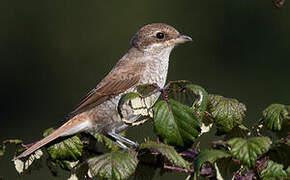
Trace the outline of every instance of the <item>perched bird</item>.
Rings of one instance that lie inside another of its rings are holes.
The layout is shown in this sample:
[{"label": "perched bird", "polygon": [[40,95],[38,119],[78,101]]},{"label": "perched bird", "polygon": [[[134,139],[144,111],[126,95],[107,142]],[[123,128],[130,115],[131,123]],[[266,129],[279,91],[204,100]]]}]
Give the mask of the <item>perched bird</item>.
[{"label": "perched bird", "polygon": [[[21,154],[14,159],[22,158],[29,155],[43,146],[59,137],[72,135],[81,132],[90,132],[103,134],[115,140],[115,142],[125,149],[126,147],[122,142],[135,146],[135,143],[117,134],[125,129],[128,125],[124,124],[117,111],[118,101],[124,93],[135,91],[137,86],[143,84],[157,84],[161,89],[165,85],[168,69],[169,57],[172,50],[175,46],[193,40],[188,36],[182,35],[173,27],[169,25],[160,23],[155,23],[153,24],[149,24],[141,28],[133,37],[131,41],[131,46],[127,53],[122,57],[102,81],[92,90],[88,94],[72,112],[68,121],[48,136],[30,146]],[[131,114],[130,108],[125,106],[124,108],[127,112],[125,118],[129,121],[134,121],[139,118]],[[157,100],[159,95],[155,95],[155,101]]]}]

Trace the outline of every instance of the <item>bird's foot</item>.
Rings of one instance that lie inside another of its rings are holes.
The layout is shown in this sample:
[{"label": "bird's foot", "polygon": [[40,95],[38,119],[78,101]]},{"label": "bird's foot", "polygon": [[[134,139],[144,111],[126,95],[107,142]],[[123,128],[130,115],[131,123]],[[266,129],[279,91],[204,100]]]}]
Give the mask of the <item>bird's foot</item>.
[{"label": "bird's foot", "polygon": [[126,150],[130,149],[123,143],[125,143],[131,146],[132,148],[137,149],[138,149],[139,145],[136,143],[116,133],[112,132],[110,133],[107,134],[107,135],[123,149],[128,149]]}]

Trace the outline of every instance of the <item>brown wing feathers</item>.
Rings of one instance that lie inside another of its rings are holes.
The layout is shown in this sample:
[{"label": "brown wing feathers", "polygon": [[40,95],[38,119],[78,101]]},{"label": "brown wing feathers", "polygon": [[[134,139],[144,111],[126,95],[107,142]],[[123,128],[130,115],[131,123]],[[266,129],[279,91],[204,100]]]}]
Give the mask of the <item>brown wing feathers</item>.
[{"label": "brown wing feathers", "polygon": [[116,71],[118,67],[115,69],[114,74],[109,73],[100,84],[100,86],[90,92],[87,97],[83,99],[79,105],[72,111],[71,115],[73,116],[82,112],[98,105],[102,103],[113,96],[117,95],[125,91],[130,88],[136,84],[137,84],[140,79],[140,74],[143,67],[143,64],[139,63],[140,64],[136,64],[124,69],[128,70],[124,72]]},{"label": "brown wing feathers", "polygon": [[72,113],[73,113],[69,120],[66,123],[51,134],[43,139],[39,141],[34,144],[21,154],[13,160],[24,157],[30,154],[48,143],[61,136],[73,134],[82,130],[86,129],[89,125],[85,120],[80,117],[75,115],[88,109],[92,108],[97,105],[102,103],[113,96],[117,95],[125,91],[133,86],[137,84],[140,79],[140,74],[142,66],[139,64],[135,64],[134,66],[127,68],[127,71],[123,72],[119,71],[115,71],[114,70],[115,74],[109,73],[96,89],[92,90],[88,95],[77,107]]}]

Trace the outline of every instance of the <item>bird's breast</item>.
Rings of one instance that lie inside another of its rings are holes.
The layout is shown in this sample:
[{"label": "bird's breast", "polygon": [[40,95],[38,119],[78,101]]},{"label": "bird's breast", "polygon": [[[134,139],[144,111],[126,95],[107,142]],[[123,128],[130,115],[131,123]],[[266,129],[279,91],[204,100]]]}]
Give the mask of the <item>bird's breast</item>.
[{"label": "bird's breast", "polygon": [[152,57],[147,60],[146,65],[144,69],[144,73],[142,75],[138,84],[151,84],[155,83],[158,84],[159,87],[164,87],[166,81],[168,69],[168,65],[169,58]]},{"label": "bird's breast", "polygon": [[[166,81],[168,66],[169,54],[168,57],[150,57],[146,58],[145,66],[141,74],[139,82],[134,86],[128,89],[124,92],[118,95],[111,98],[87,112],[86,113],[92,121],[94,125],[93,131],[97,132],[101,130],[109,131],[113,129],[118,129],[119,126],[123,125],[122,121],[117,110],[117,106],[120,99],[122,95],[129,92],[136,91],[136,86],[144,84],[152,84],[156,83],[160,87],[164,87]],[[127,120],[133,113],[134,116],[134,110],[128,105],[123,106],[124,116]],[[151,102],[155,102],[158,98],[160,94],[156,94]]]}]

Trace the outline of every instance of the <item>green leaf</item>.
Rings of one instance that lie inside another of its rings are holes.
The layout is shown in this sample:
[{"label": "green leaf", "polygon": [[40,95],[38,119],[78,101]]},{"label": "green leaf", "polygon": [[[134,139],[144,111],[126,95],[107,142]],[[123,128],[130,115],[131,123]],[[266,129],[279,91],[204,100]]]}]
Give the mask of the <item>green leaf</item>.
[{"label": "green leaf", "polygon": [[166,144],[170,144],[180,146],[191,146],[196,138],[200,132],[200,123],[191,108],[176,101],[172,99],[169,99],[168,104],[165,100],[160,101],[155,105],[153,109],[154,116],[154,131]]},{"label": "green leaf", "polygon": [[290,121],[289,113],[286,106],[281,104],[272,104],[266,108],[262,113],[262,116],[266,127],[270,130],[276,131],[280,131],[281,130],[283,121],[284,121],[287,119],[289,119]]},{"label": "green leaf", "polygon": [[157,84],[156,86],[152,84],[143,84],[136,87],[138,93],[143,96],[148,94],[154,91],[157,87]]},{"label": "green leaf", "polygon": [[8,144],[13,144],[18,145],[16,144],[20,144],[24,141],[17,139],[7,139],[9,140],[4,140],[2,144],[2,146],[0,146],[0,156],[3,156],[6,150],[7,143]]},{"label": "green leaf", "polygon": [[285,137],[287,138],[283,138],[277,141],[274,141],[268,153],[267,152],[267,156],[269,156],[269,160],[270,159],[280,164],[284,164],[282,165],[287,166],[290,164],[290,160],[289,156],[290,148],[289,137]]},{"label": "green leaf", "polygon": [[142,163],[140,159],[140,163],[138,165],[134,174],[134,178],[131,179],[138,180],[150,180],[154,179],[154,177],[156,173],[157,169],[156,167],[152,165],[152,162],[149,163],[151,164]]},{"label": "green leaf", "polygon": [[194,162],[194,167],[195,179],[199,174],[200,168],[201,168],[203,164],[207,162],[214,163],[216,160],[224,158],[230,157],[230,154],[221,150],[211,150],[205,149],[207,150],[202,150],[197,157],[197,158]]},{"label": "green leaf", "polygon": [[166,159],[170,161],[175,166],[183,168],[188,169],[190,168],[190,164],[181,157],[182,156],[178,154],[174,148],[174,147],[158,142],[159,143],[152,141],[148,140],[140,145],[140,149],[147,149],[159,152],[161,154],[166,157]]},{"label": "green leaf", "polygon": [[75,161],[61,160],[56,160],[51,158],[47,158],[49,159],[46,159],[46,165],[51,173],[56,176],[61,173],[62,170],[72,171],[77,165],[79,165],[80,160]]},{"label": "green leaf", "polygon": [[[128,125],[133,126],[139,125],[142,124],[148,120],[152,119],[153,114],[152,112],[152,108],[151,108],[156,101],[157,95],[159,94],[155,93],[151,94],[146,97],[142,97],[139,93],[135,92],[131,92],[126,94],[125,94],[120,98],[117,109],[120,116],[123,122]],[[129,119],[133,119],[136,118],[136,121],[133,122]],[[150,87],[152,86],[148,85],[146,85]]]},{"label": "green leaf", "polygon": [[198,116],[202,119],[204,118],[204,115],[208,105],[209,105],[210,101],[210,98],[207,92],[200,86],[192,84],[189,84],[185,87],[187,88],[194,92],[198,97],[198,99],[193,102],[192,107],[195,111]]},{"label": "green leaf", "polygon": [[284,169],[283,171],[283,165],[277,163],[271,160],[268,160],[259,170],[260,176],[263,180],[270,179],[274,179],[283,178],[287,177],[287,173]]},{"label": "green leaf", "polygon": [[[137,180],[152,180],[158,170],[155,165],[161,164],[160,163],[160,156],[156,153],[147,149],[143,149],[139,151],[138,152],[138,160],[139,162],[135,171],[134,176],[132,179]],[[147,140],[146,138],[145,141]]]},{"label": "green leaf", "polygon": [[168,88],[167,87],[168,97],[184,104],[190,106],[192,106],[194,99],[196,99],[196,96],[193,91],[187,88],[186,86],[190,84],[191,84],[191,82],[186,80],[179,80],[175,81],[171,81],[169,82],[170,84]]},{"label": "green leaf", "polygon": [[239,168],[241,171],[241,166],[236,162],[233,161],[231,157],[227,157],[229,158],[225,158],[219,159],[215,162],[217,166],[218,170],[219,168],[220,175],[224,180],[231,179],[232,179],[234,174],[236,173],[234,172],[238,172]]},{"label": "green leaf", "polygon": [[252,137],[248,139],[247,140],[242,138],[234,138],[229,140],[228,143],[231,147],[230,152],[234,158],[238,159],[239,160],[250,168],[254,168],[256,163],[256,159],[260,157],[269,150],[271,142],[271,140],[267,137]]},{"label": "green leaf", "polygon": [[215,123],[219,131],[224,132],[228,132],[234,128],[235,127],[241,124],[244,116],[245,116],[246,109],[245,105],[239,102],[235,99],[230,98],[226,98],[219,95],[210,95],[211,103],[208,110],[211,114],[215,121]]},{"label": "green leaf", "polygon": [[183,80],[180,80],[176,81],[171,81],[168,89],[169,93],[169,98],[171,98],[186,105],[190,106],[194,109],[197,116],[201,119],[203,119],[205,111],[207,108],[208,103],[209,105],[210,100],[207,92],[200,86],[193,84],[189,81]]},{"label": "green leaf", "polygon": [[21,174],[24,173],[28,172],[32,170],[38,169],[40,164],[39,161],[35,161],[38,159],[40,159],[43,154],[43,152],[39,149],[38,149],[27,157],[28,158],[22,159],[13,159],[16,171]]},{"label": "green leaf", "polygon": [[131,176],[134,172],[136,168],[138,163],[137,156],[136,152],[120,151],[114,151],[116,152],[112,152],[104,154],[103,155],[92,158],[87,161],[89,168],[89,175],[93,177],[97,177],[101,179],[120,180],[126,179]]},{"label": "green leaf", "polygon": [[125,103],[133,99],[140,98],[141,98],[140,94],[133,92],[132,92],[122,95],[118,103],[117,109],[119,114],[121,117],[122,118],[123,118],[122,107]]},{"label": "green leaf", "polygon": [[116,151],[120,149],[120,148],[117,144],[107,137],[101,134],[96,133],[92,134],[94,133],[91,133],[96,139],[99,143],[103,144],[108,150],[112,151]]},{"label": "green leaf", "polygon": [[235,127],[230,131],[227,133],[226,134],[224,137],[225,140],[228,140],[235,137],[240,137],[244,138],[249,136],[249,134],[250,130],[245,126],[242,124],[240,125],[239,125]]},{"label": "green leaf", "polygon": [[[72,137],[67,139],[61,142],[48,147],[47,150],[51,158],[55,160],[74,160],[72,161],[78,160],[79,157],[81,157],[83,150],[83,144],[79,138],[80,137],[74,136]],[[49,135],[50,134],[55,130],[51,128],[49,129],[48,129],[42,134],[45,136]]]}]

